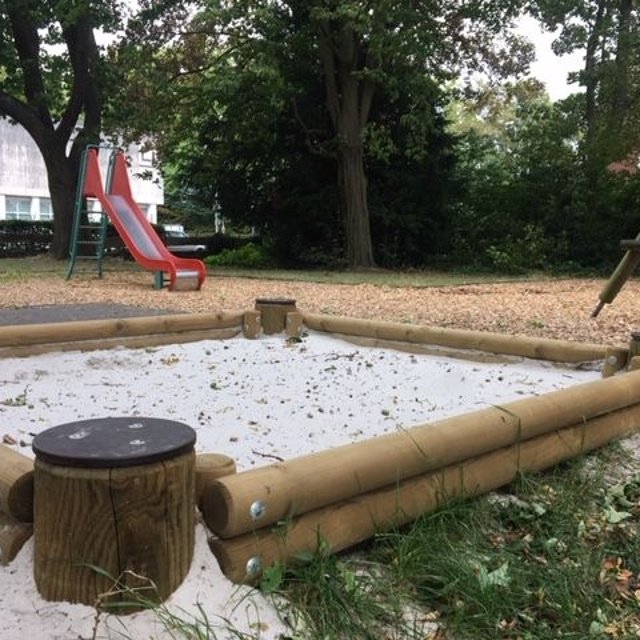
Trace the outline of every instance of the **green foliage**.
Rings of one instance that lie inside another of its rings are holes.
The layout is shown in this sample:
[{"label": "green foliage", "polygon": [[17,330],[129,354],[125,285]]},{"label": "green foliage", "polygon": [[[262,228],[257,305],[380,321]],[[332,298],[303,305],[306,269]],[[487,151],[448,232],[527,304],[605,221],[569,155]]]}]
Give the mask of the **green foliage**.
[{"label": "green foliage", "polygon": [[555,241],[545,237],[543,229],[539,226],[529,224],[524,227],[522,235],[518,237],[507,236],[500,246],[490,245],[487,249],[487,255],[496,271],[504,273],[519,274],[534,270],[542,270],[549,267],[548,256],[553,252]]},{"label": "green foliage", "polygon": [[209,256],[205,258],[205,263],[210,266],[215,267],[234,267],[254,269],[268,268],[271,264],[271,259],[268,251],[262,246],[249,242],[234,249],[224,249],[218,254]]},{"label": "green foliage", "polygon": [[316,553],[301,553],[295,566],[289,568],[280,593],[286,596],[292,607],[292,615],[301,619],[303,628],[307,631],[304,637],[334,640],[345,638],[356,640],[377,640],[385,636],[386,630],[409,640],[417,640],[422,637],[412,630],[410,621],[403,619],[401,611],[401,594],[388,589],[389,583],[381,578],[385,570],[375,562],[361,561],[356,558],[340,558],[332,554],[326,543],[320,540]]},{"label": "green foliage", "polygon": [[621,257],[618,245],[621,238],[634,237],[640,229],[637,206],[633,200],[639,195],[640,182],[637,175],[618,175],[602,171],[595,180],[587,172],[580,146],[581,136],[579,106],[574,99],[551,105],[535,86],[487,88],[479,94],[477,102],[455,103],[451,110],[453,132],[457,134],[455,176],[460,189],[452,204],[452,236],[455,240],[451,250],[451,258],[454,262],[503,269],[507,272],[522,272],[531,268],[560,269],[564,266],[607,269]]}]

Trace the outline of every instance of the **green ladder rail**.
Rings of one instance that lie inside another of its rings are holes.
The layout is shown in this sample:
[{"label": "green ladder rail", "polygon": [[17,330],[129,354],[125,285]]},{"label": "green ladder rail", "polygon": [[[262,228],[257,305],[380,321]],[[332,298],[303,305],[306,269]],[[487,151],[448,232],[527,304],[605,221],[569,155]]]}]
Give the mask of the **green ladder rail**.
[{"label": "green ladder rail", "polygon": [[[70,280],[79,259],[95,261],[98,278],[102,278],[103,272],[103,260],[105,255],[108,221],[106,214],[102,210],[100,223],[96,231],[96,225],[84,223],[88,216],[89,210],[84,208],[86,200],[83,193],[87,167],[87,157],[90,149],[112,149],[102,145],[88,145],[83,151],[80,164],[80,170],[77,183],[74,215],[70,245],[69,263],[65,279]],[[80,254],[80,247],[95,246],[93,255]],[[107,180],[111,181],[111,162]],[[86,237],[91,233],[94,237]]]}]

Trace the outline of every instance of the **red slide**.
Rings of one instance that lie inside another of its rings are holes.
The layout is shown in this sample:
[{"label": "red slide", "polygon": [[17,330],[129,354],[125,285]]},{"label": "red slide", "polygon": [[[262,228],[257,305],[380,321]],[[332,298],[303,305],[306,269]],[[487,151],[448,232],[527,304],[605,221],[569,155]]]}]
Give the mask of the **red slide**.
[{"label": "red slide", "polygon": [[181,258],[170,253],[142,211],[133,199],[130,184],[124,152],[116,152],[112,181],[109,193],[105,192],[96,149],[90,149],[88,153],[83,196],[96,198],[101,204],[105,212],[137,263],[146,269],[156,272],[169,273],[169,290],[200,289],[206,277],[205,266],[201,260]]}]

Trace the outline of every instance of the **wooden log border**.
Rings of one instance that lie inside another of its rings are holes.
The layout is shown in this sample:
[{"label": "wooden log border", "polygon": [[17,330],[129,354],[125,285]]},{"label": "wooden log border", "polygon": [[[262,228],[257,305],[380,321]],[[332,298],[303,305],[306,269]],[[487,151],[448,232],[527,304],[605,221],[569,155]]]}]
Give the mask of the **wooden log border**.
[{"label": "wooden log border", "polygon": [[378,339],[402,343],[427,344],[457,349],[461,349],[546,360],[554,362],[575,363],[604,360],[608,347],[601,345],[574,342],[570,341],[507,335],[496,333],[419,325],[307,313],[303,313],[303,321],[308,328],[322,332]]},{"label": "wooden log border", "polygon": [[[640,371],[513,403],[519,414],[510,405],[459,416],[466,423],[484,423],[483,411],[499,412],[497,438],[484,437],[482,447],[452,447],[450,437],[462,444],[450,424],[443,443],[431,445],[426,466],[423,445],[404,434],[423,463],[405,473],[398,474],[399,462],[394,461],[394,477],[370,483],[348,468],[359,487],[357,492],[326,497],[327,487],[322,487],[323,501],[291,510],[296,498],[288,495],[287,510],[274,519],[271,507],[262,503],[252,478],[243,491],[242,500],[250,500],[248,513],[253,513],[250,532],[215,527],[230,539],[213,538],[211,546],[227,576],[236,582],[254,582],[262,567],[277,561],[290,561],[302,548],[314,550],[320,534],[335,552],[350,546],[389,526],[398,526],[441,504],[444,498],[478,495],[511,481],[517,473],[545,468],[640,429],[640,398],[633,388],[640,390]],[[521,357],[576,364],[604,360],[613,375],[629,358],[629,351],[600,345],[464,330],[304,313],[302,319],[306,328],[377,346],[438,351],[459,357]],[[229,337],[246,330],[249,324],[246,313],[188,314],[0,327],[0,357],[77,349],[104,349],[119,345],[135,347]],[[559,413],[551,401],[556,393],[566,393],[560,419],[549,420],[549,411]],[[226,519],[230,511],[206,487],[207,499]],[[261,470],[255,470],[221,479],[212,484],[235,482]],[[269,524],[291,517],[286,532],[272,530]],[[260,511],[259,519],[268,511],[269,518],[255,522],[255,503],[267,508]],[[433,433],[442,435],[450,419],[438,422]],[[288,462],[306,464],[308,459],[329,454],[322,452]],[[285,474],[286,486],[291,487],[291,474]],[[443,452],[448,448],[456,452],[452,458]],[[329,487],[340,486],[333,476]],[[307,496],[315,494],[304,484]],[[333,472],[340,466],[332,464]]]},{"label": "wooden log border", "polygon": [[0,358],[13,357],[25,357],[58,351],[80,350],[85,351],[110,349],[119,346],[133,348],[148,347],[208,340],[227,339],[246,332],[246,312],[218,313],[178,314],[156,316],[61,322],[22,325],[0,326]]},{"label": "wooden log border", "polygon": [[209,528],[217,535],[224,538],[233,537],[390,485],[481,455],[601,416],[640,403],[640,370],[494,406],[485,408],[346,445],[249,470],[214,481],[208,489],[203,506],[203,514]]},{"label": "wooden log border", "polygon": [[434,510],[450,500],[475,497],[509,483],[519,474],[538,471],[593,450],[615,439],[630,435],[640,429],[640,403],[601,417],[500,449],[348,500],[336,503],[287,521],[278,527],[268,527],[230,539],[211,538],[209,544],[225,575],[234,582],[252,584],[258,580],[263,569],[275,563],[291,564],[302,550],[316,552],[319,539],[328,544],[332,552],[338,552],[365,540],[383,531],[409,523],[423,514]]}]

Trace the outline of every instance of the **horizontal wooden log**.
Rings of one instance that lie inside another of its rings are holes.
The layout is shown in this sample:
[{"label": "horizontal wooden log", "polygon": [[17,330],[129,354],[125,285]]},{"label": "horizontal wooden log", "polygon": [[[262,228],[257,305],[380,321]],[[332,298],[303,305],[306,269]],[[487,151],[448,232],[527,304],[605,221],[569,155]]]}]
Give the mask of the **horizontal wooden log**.
[{"label": "horizontal wooden log", "polygon": [[327,543],[332,552],[338,552],[370,538],[377,533],[408,523],[452,500],[477,496],[512,482],[518,474],[539,471],[602,446],[611,441],[640,430],[640,404],[604,416],[486,454],[404,482],[308,513],[274,530],[269,527],[231,539],[211,539],[210,545],[225,575],[235,583],[253,583],[259,578],[260,570],[275,563],[291,563],[301,551],[316,552],[319,539]]},{"label": "horizontal wooden log", "polygon": [[65,342],[53,342],[49,343],[0,348],[0,358],[19,357],[28,357],[51,352],[108,350],[117,346],[131,348],[142,348],[174,344],[194,342],[205,340],[220,340],[232,338],[240,333],[239,326],[225,329],[211,329],[195,331],[186,331],[178,333],[163,333],[138,336],[126,336],[93,340],[84,340]]},{"label": "horizontal wooden log", "polygon": [[0,347],[26,345],[83,340],[93,340],[129,336],[139,336],[160,333],[172,333],[238,327],[242,327],[243,313],[199,313],[197,314],[181,314],[82,321],[8,326],[0,327]]},{"label": "horizontal wooden log", "polygon": [[3,513],[0,513],[0,567],[9,564],[16,556],[33,533],[33,525],[29,523],[20,522]]},{"label": "horizontal wooden log", "polygon": [[496,333],[377,321],[307,313],[303,313],[304,324],[311,329],[326,332],[416,343],[423,343],[448,347],[522,356],[534,359],[573,363],[604,359],[606,351],[605,345],[585,344],[569,341],[506,335]]},{"label": "horizontal wooden log", "polygon": [[614,411],[640,402],[640,370],[583,384],[557,391],[475,411],[366,440],[247,471],[215,481],[209,490],[203,515],[210,529],[221,537],[231,537],[346,499],[449,465]]},{"label": "horizontal wooden log", "polygon": [[32,459],[17,452],[6,446],[0,445],[0,512],[10,516],[19,521],[26,522],[33,522],[33,474],[34,464]]},{"label": "horizontal wooden log", "polygon": [[504,363],[523,362],[523,356],[492,353],[473,350],[418,343],[410,343],[403,341],[381,339],[352,335],[340,334],[340,339],[344,341],[361,347],[381,349],[390,349],[406,353],[411,353],[423,355],[430,355],[445,358],[461,359],[467,361],[500,364]]}]

